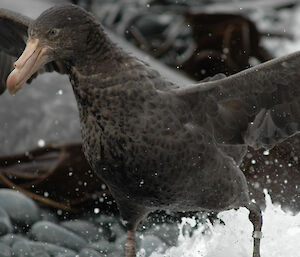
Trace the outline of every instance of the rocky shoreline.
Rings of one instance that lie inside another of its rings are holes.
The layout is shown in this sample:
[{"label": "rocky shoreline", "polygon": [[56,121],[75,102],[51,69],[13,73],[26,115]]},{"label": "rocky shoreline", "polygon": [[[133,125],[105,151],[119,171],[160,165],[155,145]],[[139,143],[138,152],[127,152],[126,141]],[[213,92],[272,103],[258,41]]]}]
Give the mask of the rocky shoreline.
[{"label": "rocky shoreline", "polygon": [[[0,257],[10,257],[12,256],[21,257],[104,257],[123,256],[123,248],[126,238],[126,233],[125,228],[119,218],[102,214],[96,208],[94,214],[82,215],[79,217],[68,219],[64,216],[63,212],[59,210],[56,212],[41,208],[31,199],[19,192],[9,189],[0,189]],[[153,224],[146,229],[142,228],[142,232],[138,233],[138,247],[143,256],[149,256],[154,251],[164,252],[168,247],[176,245],[178,236],[178,228],[176,223],[172,224],[165,223],[158,225]]]}]

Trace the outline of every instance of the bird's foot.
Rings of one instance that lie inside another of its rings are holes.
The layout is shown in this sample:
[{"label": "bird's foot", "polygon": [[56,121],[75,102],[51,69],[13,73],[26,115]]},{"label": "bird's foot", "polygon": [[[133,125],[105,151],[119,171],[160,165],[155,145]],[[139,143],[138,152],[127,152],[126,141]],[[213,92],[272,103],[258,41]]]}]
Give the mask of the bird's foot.
[{"label": "bird's foot", "polygon": [[262,238],[262,234],[261,230],[262,226],[262,215],[259,207],[255,204],[251,202],[250,202],[247,207],[250,212],[249,215],[249,219],[252,223],[254,228],[253,235],[252,234],[254,243],[253,246],[253,257],[260,257],[260,239]]}]

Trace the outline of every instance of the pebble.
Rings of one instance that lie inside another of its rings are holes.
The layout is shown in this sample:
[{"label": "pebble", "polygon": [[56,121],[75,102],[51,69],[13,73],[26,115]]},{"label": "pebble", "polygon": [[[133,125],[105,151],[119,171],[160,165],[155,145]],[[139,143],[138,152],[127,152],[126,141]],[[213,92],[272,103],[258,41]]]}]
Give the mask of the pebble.
[{"label": "pebble", "polygon": [[6,189],[0,189],[0,207],[6,211],[11,220],[13,224],[17,224],[23,226],[29,226],[41,219],[40,218],[40,211],[36,203],[32,200],[23,194],[14,190]]},{"label": "pebble", "polygon": [[110,242],[115,242],[118,236],[120,236],[127,233],[124,227],[121,227],[120,223],[119,222],[118,223],[116,218],[111,216],[101,215],[101,216],[95,219],[96,224],[100,227],[100,231],[102,232],[102,236],[107,240]]},{"label": "pebble", "polygon": [[100,254],[100,253],[95,250],[87,248],[82,249],[79,253],[79,257],[101,257],[104,256]]},{"label": "pebble", "polygon": [[73,253],[61,253],[56,256],[57,257],[78,257],[78,255]]},{"label": "pebble", "polygon": [[[125,226],[116,217],[105,215],[90,217],[84,217],[66,221],[59,222],[57,215],[48,210],[41,209],[30,199],[26,196],[18,192],[7,189],[0,189],[0,257],[81,257],[115,257],[124,255],[124,247],[127,237]],[[176,224],[165,224],[150,227],[141,233],[137,233],[137,249],[141,249],[140,252],[144,252],[145,257],[149,256],[154,251],[164,251],[168,246],[176,244],[178,236],[178,230]],[[24,226],[28,229],[19,229],[20,225]],[[4,199],[10,199],[5,202]]]},{"label": "pebble", "polygon": [[177,224],[164,223],[162,224],[156,225],[148,229],[144,232],[143,231],[143,235],[154,235],[156,236],[166,244],[169,246],[176,246],[178,242],[179,232]]},{"label": "pebble", "polygon": [[48,221],[53,223],[57,223],[59,222],[57,217],[56,214],[50,211],[45,209],[46,210],[41,209],[40,214],[41,220],[44,221]]},{"label": "pebble", "polygon": [[29,241],[19,241],[14,244],[12,248],[15,255],[15,256],[20,257],[39,257],[43,256],[43,257],[63,255],[73,256],[75,257],[76,256],[76,252],[70,249],[52,244],[50,243],[41,242]]},{"label": "pebble", "polygon": [[11,246],[15,243],[19,241],[24,241],[28,240],[25,236],[17,234],[7,234],[7,235],[0,237],[0,242],[1,242],[9,246]]},{"label": "pebble", "polygon": [[115,252],[118,252],[119,250],[116,243],[108,242],[107,240],[103,239],[100,240],[92,243],[88,245],[91,248],[105,255],[105,256],[111,254]]},{"label": "pebble", "polygon": [[[30,247],[29,244],[26,243],[22,241],[21,241],[14,243],[12,247],[13,251],[15,256],[20,257],[27,256],[31,257],[31,252],[32,252]],[[34,252],[33,253],[34,255]]]},{"label": "pebble", "polygon": [[11,248],[7,245],[3,243],[0,243],[0,257],[10,257],[12,256],[12,252]]},{"label": "pebble", "polygon": [[0,236],[4,235],[8,233],[11,233],[13,231],[13,227],[11,223],[10,219],[8,215],[4,209],[0,208]]},{"label": "pebble", "polygon": [[31,227],[30,234],[32,238],[38,241],[46,242],[69,248],[78,251],[83,248],[87,245],[87,241],[81,237],[70,231],[54,223],[46,221],[41,221],[36,223]]},{"label": "pebble", "polygon": [[83,220],[68,220],[70,221],[65,221],[60,223],[61,226],[75,233],[75,234],[80,236],[89,242],[94,241],[96,241],[100,239],[102,235],[101,234],[102,231],[101,231],[99,226],[91,222]]},{"label": "pebble", "polygon": [[164,245],[163,242],[157,236],[151,235],[147,235],[143,237],[142,238],[140,245],[140,248],[142,252],[145,252],[145,255],[146,257],[150,256],[153,252],[161,252],[165,251],[167,247],[165,243]]}]

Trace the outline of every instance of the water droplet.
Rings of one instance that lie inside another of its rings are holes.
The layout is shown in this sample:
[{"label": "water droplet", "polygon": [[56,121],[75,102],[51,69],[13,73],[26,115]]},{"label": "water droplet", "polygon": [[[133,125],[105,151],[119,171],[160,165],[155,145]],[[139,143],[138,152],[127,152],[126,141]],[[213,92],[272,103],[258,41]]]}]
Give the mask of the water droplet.
[{"label": "water droplet", "polygon": [[39,139],[38,142],[38,146],[40,147],[44,147],[45,145],[45,141],[43,139]]},{"label": "water droplet", "polygon": [[144,181],[143,178],[140,182],[139,186],[142,187],[140,186],[144,185]]},{"label": "water droplet", "polygon": [[255,189],[259,189],[260,185],[258,182],[255,182],[253,185],[253,186]]},{"label": "water droplet", "polygon": [[58,90],[56,94],[59,95],[63,95],[63,90],[59,89],[61,90]]}]

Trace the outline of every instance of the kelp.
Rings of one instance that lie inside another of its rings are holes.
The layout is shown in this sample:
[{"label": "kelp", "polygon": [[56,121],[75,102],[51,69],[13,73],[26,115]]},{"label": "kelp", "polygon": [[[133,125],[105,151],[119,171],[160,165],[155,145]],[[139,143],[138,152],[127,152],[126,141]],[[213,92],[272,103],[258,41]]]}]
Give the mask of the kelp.
[{"label": "kelp", "polygon": [[100,208],[104,212],[108,211],[116,213],[117,211],[112,198],[105,184],[91,170],[81,150],[81,143],[68,143],[59,145],[51,144],[33,149],[24,153],[0,157],[0,182],[3,187],[15,189],[27,195],[40,203],[40,204],[70,212],[79,212],[88,208],[92,209],[96,207]]}]

